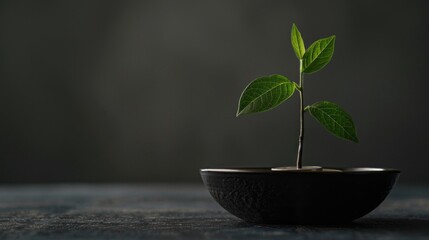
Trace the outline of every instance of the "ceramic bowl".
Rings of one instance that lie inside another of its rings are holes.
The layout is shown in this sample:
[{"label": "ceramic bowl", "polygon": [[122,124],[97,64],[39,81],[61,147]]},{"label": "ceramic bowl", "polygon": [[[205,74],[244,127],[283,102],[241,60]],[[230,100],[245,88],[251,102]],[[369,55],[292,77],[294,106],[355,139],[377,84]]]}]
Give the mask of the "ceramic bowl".
[{"label": "ceramic bowl", "polygon": [[328,168],[333,171],[274,171],[269,168],[223,168],[219,169],[201,169],[200,173],[206,187],[215,200],[225,209],[232,214],[248,222],[270,224],[328,224],[347,223],[363,216],[375,209],[387,196],[398,178],[400,171],[393,169],[371,168]]}]

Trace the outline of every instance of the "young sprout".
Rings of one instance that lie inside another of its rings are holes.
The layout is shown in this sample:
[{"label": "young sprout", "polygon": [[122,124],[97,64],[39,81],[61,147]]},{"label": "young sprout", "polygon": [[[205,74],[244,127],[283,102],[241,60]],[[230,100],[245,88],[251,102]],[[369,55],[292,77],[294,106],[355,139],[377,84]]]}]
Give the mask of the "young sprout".
[{"label": "young sprout", "polygon": [[330,62],[334,51],[335,39],[335,35],[317,40],[306,49],[301,34],[294,23],[291,31],[291,43],[300,64],[299,80],[298,83],[290,81],[287,77],[278,74],[260,77],[254,80],[244,89],[239,100],[237,116],[266,111],[273,109],[292,96],[295,90],[299,92],[300,100],[300,128],[299,141],[296,164],[296,168],[302,168],[302,158],[304,139],[304,121],[305,113],[308,112],[331,133],[337,137],[355,142],[359,141],[356,134],[356,130],[351,116],[344,111],[340,106],[334,103],[326,101],[317,102],[307,106],[304,105],[304,74],[311,74],[320,70]]}]

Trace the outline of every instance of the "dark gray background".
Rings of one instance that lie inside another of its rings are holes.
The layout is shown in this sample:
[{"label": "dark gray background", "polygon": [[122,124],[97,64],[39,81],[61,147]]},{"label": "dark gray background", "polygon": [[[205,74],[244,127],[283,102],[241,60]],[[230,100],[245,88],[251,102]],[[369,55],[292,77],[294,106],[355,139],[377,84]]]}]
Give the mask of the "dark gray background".
[{"label": "dark gray background", "polygon": [[199,181],[198,169],[202,167],[235,165],[252,166],[294,165],[298,133],[298,95],[271,112],[240,118],[235,117],[237,101],[243,88],[255,77],[275,73],[283,74],[294,80],[298,78],[298,63],[290,45],[290,29],[293,22],[297,23],[307,45],[321,37],[337,34],[336,49],[332,62],[320,72],[306,77],[307,104],[320,100],[336,101],[354,117],[361,143],[357,144],[340,140],[330,135],[312,119],[308,117],[304,158],[305,165],[391,167],[403,170],[400,182],[428,184],[429,153],[427,93],[429,89],[428,62],[428,4],[424,1],[181,1],[0,1],[0,182],[135,181]]}]

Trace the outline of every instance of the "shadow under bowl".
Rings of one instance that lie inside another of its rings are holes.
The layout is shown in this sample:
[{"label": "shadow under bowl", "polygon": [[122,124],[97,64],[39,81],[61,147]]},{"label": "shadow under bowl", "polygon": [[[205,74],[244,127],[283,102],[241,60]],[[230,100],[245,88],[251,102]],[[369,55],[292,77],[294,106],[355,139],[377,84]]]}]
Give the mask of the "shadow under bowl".
[{"label": "shadow under bowl", "polygon": [[223,168],[219,169],[201,169],[200,173],[206,187],[215,200],[226,210],[232,214],[248,222],[270,224],[336,224],[350,222],[367,214],[376,208],[387,196],[398,178],[400,171],[393,169],[371,168],[329,168],[340,171],[273,171],[269,168]]}]

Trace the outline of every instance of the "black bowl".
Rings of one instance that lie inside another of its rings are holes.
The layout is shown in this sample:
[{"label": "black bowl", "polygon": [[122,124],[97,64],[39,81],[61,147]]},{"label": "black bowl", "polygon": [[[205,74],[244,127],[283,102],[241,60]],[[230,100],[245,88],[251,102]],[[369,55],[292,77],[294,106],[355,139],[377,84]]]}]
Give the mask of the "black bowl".
[{"label": "black bowl", "polygon": [[273,171],[269,168],[225,168],[221,169],[201,169],[200,173],[205,185],[215,200],[225,209],[232,214],[248,222],[270,224],[336,224],[350,222],[367,214],[373,210],[386,198],[399,175],[400,171],[394,169],[362,168],[335,169],[340,171],[309,171],[305,172],[287,171]]}]

